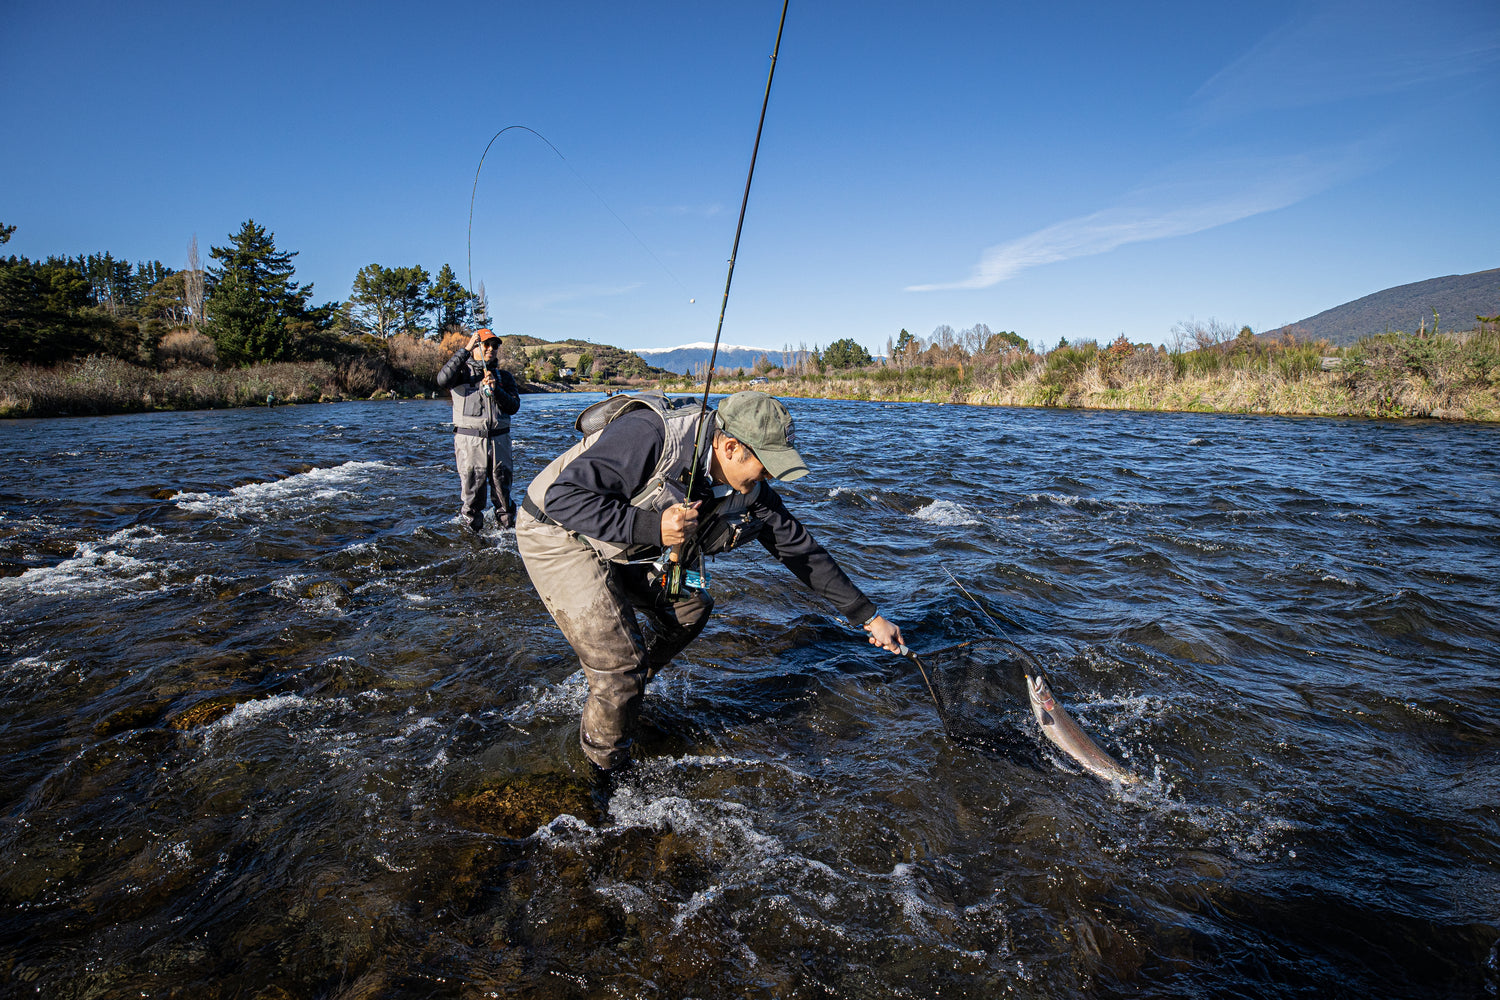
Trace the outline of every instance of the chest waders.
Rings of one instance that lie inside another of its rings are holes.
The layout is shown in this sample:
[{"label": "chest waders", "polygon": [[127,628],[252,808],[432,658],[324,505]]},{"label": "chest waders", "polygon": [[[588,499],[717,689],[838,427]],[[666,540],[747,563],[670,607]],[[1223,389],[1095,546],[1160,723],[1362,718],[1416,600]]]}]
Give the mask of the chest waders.
[{"label": "chest waders", "polygon": [[596,441],[609,421],[632,410],[649,409],[663,422],[663,454],[648,479],[629,501],[640,509],[660,509],[679,501],[685,490],[681,484],[699,427],[696,409],[680,407],[658,395],[614,396],[585,410],[575,425],[585,437],[543,469],[528,487],[516,531],[517,548],[540,598],[577,656],[590,690],[578,724],[581,750],[596,767],[610,770],[629,761],[636,722],[647,681],[701,632],[713,608],[711,595],[692,590],[675,602],[654,581],[650,567],[636,557],[655,555],[660,547],[611,544],[562,528],[543,511],[547,491],[561,473]]},{"label": "chest waders", "polygon": [[[482,385],[477,383],[459,383],[450,388],[455,439],[455,458],[461,486],[462,506],[461,516],[467,525],[475,531],[482,529],[487,492],[492,495],[499,527],[513,527],[515,509],[511,497],[513,458],[510,436],[511,417],[501,412],[495,399],[484,392]],[[470,363],[471,378],[476,369],[482,374],[482,369]]]}]

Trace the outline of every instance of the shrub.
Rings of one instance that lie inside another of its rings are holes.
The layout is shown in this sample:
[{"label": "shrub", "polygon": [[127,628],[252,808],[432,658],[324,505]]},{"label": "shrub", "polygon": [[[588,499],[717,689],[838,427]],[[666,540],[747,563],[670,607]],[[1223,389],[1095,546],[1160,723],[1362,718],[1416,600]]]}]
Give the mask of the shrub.
[{"label": "shrub", "polygon": [[388,357],[392,367],[420,383],[434,383],[438,372],[453,352],[445,352],[439,342],[420,338],[407,334],[400,334],[390,339],[388,347]]},{"label": "shrub", "polygon": [[214,367],[217,361],[217,354],[212,340],[205,335],[187,328],[179,328],[167,333],[157,345],[156,358],[160,366],[188,365],[204,367]]}]

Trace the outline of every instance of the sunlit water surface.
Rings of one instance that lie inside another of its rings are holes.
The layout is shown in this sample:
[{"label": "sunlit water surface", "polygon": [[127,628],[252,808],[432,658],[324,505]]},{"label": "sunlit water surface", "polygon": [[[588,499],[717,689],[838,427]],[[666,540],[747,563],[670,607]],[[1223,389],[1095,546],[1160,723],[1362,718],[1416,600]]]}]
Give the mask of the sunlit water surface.
[{"label": "sunlit water surface", "polygon": [[[782,489],[790,503],[931,663],[950,709],[991,739],[952,741],[911,664],[871,648],[758,547],[711,563],[718,611],[704,635],[649,691],[638,773],[613,796],[607,816],[556,815],[530,836],[499,836],[453,804],[516,779],[577,777],[575,728],[586,685],[534,593],[507,532],[470,536],[459,526],[446,402],[367,403],[0,423],[0,994],[56,998],[179,997],[1477,997],[1500,995],[1500,480],[1495,426],[1000,409],[790,400],[812,475]],[[1017,666],[985,641],[999,635],[1028,650],[1100,745],[1146,779],[1137,790],[1107,786],[1057,756],[1029,716]],[[527,396],[516,426],[519,483],[574,440],[572,418],[592,396]]]}]

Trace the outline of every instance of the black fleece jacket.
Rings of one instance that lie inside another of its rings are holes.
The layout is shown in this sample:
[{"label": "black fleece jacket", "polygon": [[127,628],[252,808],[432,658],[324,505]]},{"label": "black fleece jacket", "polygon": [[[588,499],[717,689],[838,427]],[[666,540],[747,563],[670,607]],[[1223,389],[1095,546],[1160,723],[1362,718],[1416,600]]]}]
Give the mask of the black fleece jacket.
[{"label": "black fleece jacket", "polygon": [[[608,424],[593,445],[567,466],[547,491],[543,502],[546,514],[566,529],[606,542],[661,547],[660,514],[630,506],[629,500],[651,480],[664,445],[664,429],[659,416],[646,410],[626,413]],[[817,542],[768,483],[763,483],[750,513],[764,524],[757,541],[809,588],[831,603],[851,621],[858,625],[875,613],[875,606],[844,573],[830,554]],[[712,501],[707,499],[700,511],[709,512]]]},{"label": "black fleece jacket", "polygon": [[[460,348],[439,371],[436,382],[439,387],[446,389],[458,384],[475,385],[484,379],[483,363],[473,360],[467,348]],[[505,415],[513,415],[519,410],[520,402],[518,387],[513,375],[507,369],[499,368],[497,377],[498,385],[493,398],[500,412]]]}]

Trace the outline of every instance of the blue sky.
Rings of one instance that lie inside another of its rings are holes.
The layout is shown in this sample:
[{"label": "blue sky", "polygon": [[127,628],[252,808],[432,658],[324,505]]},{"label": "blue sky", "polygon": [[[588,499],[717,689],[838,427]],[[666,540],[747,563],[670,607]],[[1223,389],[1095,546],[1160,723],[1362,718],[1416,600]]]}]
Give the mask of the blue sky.
[{"label": "blue sky", "polygon": [[[1163,342],[1178,321],[1211,319],[1266,330],[1391,285],[1500,266],[1500,5],[1491,0],[1113,4],[854,3],[792,0],[724,328],[724,343],[770,348],[852,338],[877,353],[902,327],[924,337],[940,324],[1014,330],[1041,346],[1065,337]],[[712,340],[780,7],[774,0],[736,3],[398,4],[69,4],[12,0],[0,5],[0,221],[19,227],[4,252],[39,256],[100,251],[182,267],[193,235],[205,257],[248,217],[272,230],[320,301],[347,298],[356,270],[370,262],[468,271],[470,197],[480,153],[499,128],[519,123],[542,133],[561,154],[519,128],[495,141],[478,180],[472,239],[473,283],[484,283],[498,331],[647,348]]]}]

